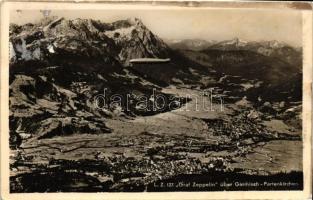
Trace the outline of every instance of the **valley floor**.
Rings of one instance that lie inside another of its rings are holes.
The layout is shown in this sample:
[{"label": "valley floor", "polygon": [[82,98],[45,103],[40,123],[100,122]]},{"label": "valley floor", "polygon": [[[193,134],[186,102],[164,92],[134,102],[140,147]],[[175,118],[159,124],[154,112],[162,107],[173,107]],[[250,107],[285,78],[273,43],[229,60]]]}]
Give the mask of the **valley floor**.
[{"label": "valley floor", "polygon": [[[195,111],[197,99],[201,95],[200,91],[183,88],[167,88],[162,91],[184,97],[189,94],[192,100],[179,109],[151,116],[139,117],[132,119],[118,118],[108,119],[106,125],[115,131],[107,134],[76,134],[69,136],[60,136],[23,143],[20,150],[12,152],[11,171],[11,192],[56,191],[169,191],[172,189],[161,189],[160,181],[165,180],[164,184],[168,184],[172,179],[176,185],[183,180],[198,180],[199,176],[203,175],[201,182],[205,184],[203,178],[213,173],[217,177],[224,177],[226,173],[231,173],[229,181],[236,182],[236,173],[246,176],[240,180],[250,180],[249,176],[260,177],[272,177],[271,180],[284,181],[292,180],[296,182],[291,188],[297,189],[301,188],[302,156],[301,130],[293,129],[279,120],[249,120],[242,115],[251,108],[245,108],[232,104],[225,104],[222,111],[219,103],[213,104],[214,111],[204,110],[201,105],[196,108],[200,110]],[[199,190],[220,190],[206,184],[207,188],[199,186]],[[187,186],[182,185],[182,190],[194,190],[186,182]],[[207,101],[205,105],[211,105]],[[186,106],[190,110],[186,112]],[[215,184],[218,180],[212,180]]]}]

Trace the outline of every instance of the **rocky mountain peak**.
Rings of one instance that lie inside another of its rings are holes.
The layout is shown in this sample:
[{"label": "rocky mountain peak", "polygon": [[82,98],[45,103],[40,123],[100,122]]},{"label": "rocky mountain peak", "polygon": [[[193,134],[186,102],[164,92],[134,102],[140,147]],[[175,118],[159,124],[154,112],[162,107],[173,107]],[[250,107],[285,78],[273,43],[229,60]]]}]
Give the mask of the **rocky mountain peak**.
[{"label": "rocky mountain peak", "polygon": [[134,17],[129,18],[127,19],[132,25],[137,26],[143,26],[144,25],[142,21],[138,18]]},{"label": "rocky mountain peak", "polygon": [[247,44],[247,42],[243,40],[238,38],[239,37],[236,37],[231,40],[224,42],[225,45],[230,45],[241,46],[245,46],[243,45]]},{"label": "rocky mountain peak", "polygon": [[114,28],[115,29],[128,28],[132,27],[146,29],[145,25],[143,23],[140,19],[134,17],[130,17],[132,18],[129,18],[121,20],[116,21],[112,23],[112,25]]},{"label": "rocky mountain peak", "polygon": [[10,42],[11,40],[11,59],[16,61],[21,60],[46,60],[47,57],[58,54],[85,55],[90,58],[103,59],[108,63],[113,64],[115,59],[123,65],[128,65],[130,59],[148,57],[164,58],[168,56],[169,49],[167,45],[147,28],[139,18],[130,18],[123,20],[119,20],[112,23],[106,23],[98,20],[86,19],[80,19],[80,18],[69,20],[62,17],[50,17],[42,19],[39,23],[20,26],[12,24]]}]

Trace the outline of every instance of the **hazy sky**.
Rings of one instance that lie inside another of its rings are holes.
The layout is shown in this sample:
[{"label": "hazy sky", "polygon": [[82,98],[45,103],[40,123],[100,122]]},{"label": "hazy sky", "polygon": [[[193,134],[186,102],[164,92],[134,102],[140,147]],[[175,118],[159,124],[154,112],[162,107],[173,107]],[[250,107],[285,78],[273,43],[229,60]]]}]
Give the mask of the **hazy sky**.
[{"label": "hazy sky", "polygon": [[[166,39],[193,39],[218,40],[225,40],[237,37],[248,41],[269,40],[276,40],[286,42],[295,46],[302,46],[302,17],[300,11],[284,10],[286,11],[272,10],[238,9],[216,9],[194,10],[186,9],[184,10],[90,10],[53,10],[50,15],[62,16],[68,19],[81,18],[87,18],[98,19],[104,22],[112,22],[121,19],[125,19],[131,17],[135,17],[140,18],[149,29],[160,37]],[[39,10],[23,10],[20,12],[12,11],[10,15],[10,19],[12,23],[22,24],[30,22],[35,22],[41,19],[43,15]]]}]

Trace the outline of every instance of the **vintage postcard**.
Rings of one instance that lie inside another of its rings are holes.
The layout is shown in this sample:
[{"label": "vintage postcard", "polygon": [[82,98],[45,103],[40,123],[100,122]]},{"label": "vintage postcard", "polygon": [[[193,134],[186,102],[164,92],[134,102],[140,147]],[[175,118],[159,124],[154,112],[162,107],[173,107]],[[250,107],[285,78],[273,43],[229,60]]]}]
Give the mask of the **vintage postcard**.
[{"label": "vintage postcard", "polygon": [[97,3],[72,3],[6,2],[1,5],[1,198],[6,199],[209,199],[296,199],[310,199],[311,189],[312,52],[312,8],[310,3],[196,2],[152,2]]}]

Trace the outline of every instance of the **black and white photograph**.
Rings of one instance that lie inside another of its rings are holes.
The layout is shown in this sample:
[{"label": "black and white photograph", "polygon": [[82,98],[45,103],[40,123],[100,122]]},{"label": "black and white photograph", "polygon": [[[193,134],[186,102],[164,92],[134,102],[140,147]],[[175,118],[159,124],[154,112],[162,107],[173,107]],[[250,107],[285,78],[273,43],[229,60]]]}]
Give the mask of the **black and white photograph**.
[{"label": "black and white photograph", "polygon": [[303,17],[299,10],[260,9],[172,9],[163,9],[57,9],[11,9],[9,13],[9,79],[8,115],[9,137],[9,193],[44,193],[149,192],[276,191],[300,191],[304,190],[303,137]]}]

